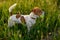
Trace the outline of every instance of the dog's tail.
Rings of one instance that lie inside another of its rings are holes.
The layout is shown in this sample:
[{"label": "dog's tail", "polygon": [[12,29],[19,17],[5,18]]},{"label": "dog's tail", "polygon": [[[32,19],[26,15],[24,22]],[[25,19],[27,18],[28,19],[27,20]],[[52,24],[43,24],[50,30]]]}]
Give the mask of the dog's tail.
[{"label": "dog's tail", "polygon": [[16,7],[17,3],[16,3],[14,4],[13,5],[9,7],[9,14],[10,12],[12,16],[12,10]]}]

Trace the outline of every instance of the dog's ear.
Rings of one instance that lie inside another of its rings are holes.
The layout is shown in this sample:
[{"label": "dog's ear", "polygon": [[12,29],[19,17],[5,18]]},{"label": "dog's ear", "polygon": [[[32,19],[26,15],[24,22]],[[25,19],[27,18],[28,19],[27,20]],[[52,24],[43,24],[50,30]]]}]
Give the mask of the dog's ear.
[{"label": "dog's ear", "polygon": [[20,12],[17,12],[16,17],[17,18],[19,18],[21,16]]}]

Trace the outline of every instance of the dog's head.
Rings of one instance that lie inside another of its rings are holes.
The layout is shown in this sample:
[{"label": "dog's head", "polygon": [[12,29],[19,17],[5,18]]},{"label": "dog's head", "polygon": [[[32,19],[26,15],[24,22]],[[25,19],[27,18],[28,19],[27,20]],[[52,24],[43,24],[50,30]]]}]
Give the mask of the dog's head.
[{"label": "dog's head", "polygon": [[42,14],[42,10],[38,7],[34,7],[32,11],[33,12],[35,13],[33,14],[40,16]]}]

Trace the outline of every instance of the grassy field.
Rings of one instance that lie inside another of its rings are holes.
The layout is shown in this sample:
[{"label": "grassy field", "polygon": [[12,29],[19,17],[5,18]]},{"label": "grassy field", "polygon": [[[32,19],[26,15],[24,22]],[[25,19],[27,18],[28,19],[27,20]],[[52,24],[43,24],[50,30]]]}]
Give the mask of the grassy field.
[{"label": "grassy field", "polygon": [[[60,1],[56,0],[0,0],[0,40],[44,40],[42,39],[46,40],[44,39],[49,40],[60,40],[60,11],[57,5],[57,3]],[[28,35],[26,26],[24,25],[17,25],[17,24],[13,27],[12,28],[8,28],[8,19],[10,15],[8,11],[9,7],[13,4],[15,3],[19,3],[18,4],[14,10],[13,11],[13,12],[15,15],[17,11],[20,11],[22,15],[23,14],[29,14],[31,12],[32,8],[34,8],[36,6],[41,7],[39,8],[45,11],[45,13],[44,18],[41,18],[41,17],[37,19],[37,21],[35,25],[33,25],[31,30],[29,34],[30,35]],[[20,28],[18,27],[21,26]],[[38,19],[39,19],[39,20],[38,21]]]}]

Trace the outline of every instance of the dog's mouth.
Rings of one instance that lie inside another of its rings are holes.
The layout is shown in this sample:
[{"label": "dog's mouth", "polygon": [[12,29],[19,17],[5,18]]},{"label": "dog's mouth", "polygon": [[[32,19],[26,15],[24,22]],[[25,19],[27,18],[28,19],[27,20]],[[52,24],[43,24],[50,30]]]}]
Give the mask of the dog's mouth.
[{"label": "dog's mouth", "polygon": [[45,12],[43,10],[40,16],[42,19],[44,16]]},{"label": "dog's mouth", "polygon": [[42,11],[42,15],[46,14],[44,13],[46,12]]}]

